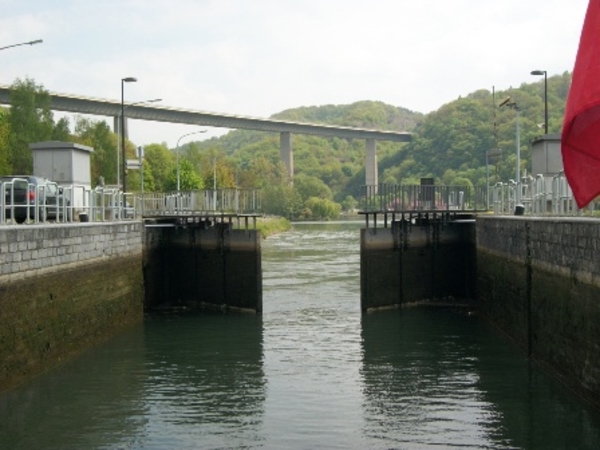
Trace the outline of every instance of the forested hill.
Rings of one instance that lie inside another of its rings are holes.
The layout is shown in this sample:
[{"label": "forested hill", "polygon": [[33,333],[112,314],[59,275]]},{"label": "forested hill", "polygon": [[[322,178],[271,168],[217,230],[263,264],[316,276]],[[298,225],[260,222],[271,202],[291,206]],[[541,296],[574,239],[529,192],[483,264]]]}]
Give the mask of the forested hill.
[{"label": "forested hill", "polygon": [[287,110],[274,114],[271,118],[275,119],[298,122],[313,123],[393,131],[411,131],[421,119],[423,115],[404,108],[396,107],[381,102],[369,101],[361,101],[346,105],[332,105],[301,107]]},{"label": "forested hill", "polygon": [[[494,98],[490,89],[481,89],[446,104],[426,115],[376,101],[362,101],[347,105],[305,106],[280,112],[271,118],[289,121],[407,132],[414,134],[411,143],[377,142],[379,182],[389,184],[418,184],[421,177],[435,178],[436,184],[485,186],[486,182],[486,152],[492,149],[501,149],[501,157],[490,160],[490,183],[514,178],[516,163],[516,122],[519,118],[521,167],[522,175],[531,170],[531,140],[543,133],[544,117],[544,80],[538,77],[518,87],[497,91]],[[266,212],[292,217],[319,218],[336,216],[338,207],[349,208],[355,205],[365,178],[365,142],[361,139],[352,140],[293,134],[294,168],[293,185],[280,159],[279,133],[234,130],[218,138],[188,143],[180,149],[169,149],[163,143],[145,146],[144,187],[148,192],[175,190],[180,173],[182,189],[198,189],[209,186],[262,189]],[[51,113],[49,93],[30,79],[16,81],[11,88],[11,109],[0,108],[0,174],[31,173],[33,164],[29,143],[50,140],[66,140],[94,147],[91,161],[92,179],[97,180],[101,176],[110,184],[117,182],[116,161],[118,139],[106,122],[77,118],[73,131],[65,117],[55,122]],[[560,133],[571,76],[565,73],[548,77],[549,133]],[[127,175],[128,187],[134,190],[140,188],[140,176],[135,170]],[[508,95],[519,109],[497,107]],[[134,157],[137,146],[132,142],[126,142],[126,157]]]},{"label": "forested hill", "polygon": [[[530,141],[543,133],[544,109],[543,79],[537,78],[518,87],[495,92],[495,99],[491,89],[479,90],[444,105],[437,110],[426,115],[380,102],[362,101],[347,105],[310,106],[284,110],[271,118],[292,121],[413,132],[413,141],[407,144],[384,142],[377,142],[380,183],[407,184],[418,183],[421,177],[434,177],[436,183],[486,185],[486,151],[499,147],[502,153],[499,159],[490,159],[491,182],[514,178],[516,159],[516,110],[496,107],[507,95],[518,104],[519,112],[522,174],[530,169]],[[294,151],[295,177],[294,185],[301,191],[306,183],[321,187],[319,196],[328,197],[340,202],[350,196],[356,197],[360,186],[364,181],[364,142],[311,136],[294,135],[292,144]],[[250,167],[253,160],[263,157],[275,164],[279,159],[279,135],[237,130],[220,138],[198,143],[201,148],[218,148],[229,156],[241,167]],[[570,79],[570,73],[548,77],[549,133],[560,133]]]},{"label": "forested hill", "polygon": [[[299,107],[282,111],[271,116],[270,119],[296,122],[364,128],[391,131],[412,131],[423,118],[423,113],[414,112],[407,109],[389,105],[382,102],[370,101],[360,101],[347,105],[331,105]],[[235,130],[221,137],[208,141],[200,147],[217,145],[230,155],[241,149],[245,146],[257,143],[273,134],[261,132],[241,130]],[[293,146],[295,147],[300,136],[294,135]]]}]

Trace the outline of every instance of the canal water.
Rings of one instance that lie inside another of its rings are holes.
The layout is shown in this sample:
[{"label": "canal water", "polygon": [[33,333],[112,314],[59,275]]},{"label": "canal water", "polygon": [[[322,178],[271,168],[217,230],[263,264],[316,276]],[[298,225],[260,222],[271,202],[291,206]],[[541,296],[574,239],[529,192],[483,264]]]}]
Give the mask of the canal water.
[{"label": "canal water", "polygon": [[600,449],[600,415],[536,367],[500,335],[488,328],[478,317],[463,310],[423,308],[360,314],[359,231],[362,223],[296,224],[293,231],[263,240],[264,310],[262,317],[215,314],[185,314],[149,317],[143,323],[68,363],[0,396],[0,449],[435,449]]}]

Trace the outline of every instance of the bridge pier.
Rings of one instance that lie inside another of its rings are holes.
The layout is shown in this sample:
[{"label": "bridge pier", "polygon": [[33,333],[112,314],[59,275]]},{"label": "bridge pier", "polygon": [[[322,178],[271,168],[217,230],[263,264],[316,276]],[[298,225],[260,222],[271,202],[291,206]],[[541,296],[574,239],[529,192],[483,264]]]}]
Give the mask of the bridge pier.
[{"label": "bridge pier", "polygon": [[[113,119],[113,132],[118,135],[120,135],[120,127],[121,129],[120,120],[120,115],[118,116],[114,116]],[[127,140],[128,138],[128,120],[126,116],[124,122],[123,120],[124,135]]]},{"label": "bridge pier", "polygon": [[368,186],[378,186],[378,171],[376,149],[376,140],[371,138],[365,140],[365,148],[366,152],[365,161],[365,184]]},{"label": "bridge pier", "polygon": [[[376,140],[372,138],[367,138],[365,141],[365,173],[366,185],[374,186],[378,186],[378,171],[376,145]],[[293,180],[294,171],[294,167],[292,143],[292,132],[280,132],[280,152],[281,160],[284,164],[291,179]]]},{"label": "bridge pier", "polygon": [[291,180],[293,180],[294,169],[293,156],[291,132],[286,131],[280,133],[280,154],[282,162],[284,163],[286,167]]}]

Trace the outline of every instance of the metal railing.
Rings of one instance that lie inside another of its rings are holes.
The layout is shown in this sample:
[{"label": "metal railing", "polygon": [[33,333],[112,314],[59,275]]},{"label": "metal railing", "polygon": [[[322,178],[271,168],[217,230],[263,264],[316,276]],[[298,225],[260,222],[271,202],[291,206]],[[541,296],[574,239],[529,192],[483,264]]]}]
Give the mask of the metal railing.
[{"label": "metal railing", "polygon": [[377,185],[365,185],[360,188],[359,209],[363,212],[400,212],[423,211],[485,211],[487,203],[486,187],[427,185],[396,185],[381,184]]},{"label": "metal railing", "polygon": [[216,190],[199,190],[164,193],[148,193],[135,195],[135,209],[137,214],[147,216],[174,215],[188,215],[209,213],[252,214],[262,211],[262,201],[259,189],[218,189]]},{"label": "metal railing", "polygon": [[[58,222],[72,221],[72,210],[68,202],[66,201],[61,189],[57,183],[53,182],[47,182],[42,185],[37,185],[24,178],[15,177],[8,181],[4,181],[0,183],[0,224],[31,222],[37,223],[52,220]],[[19,191],[23,191],[23,197],[22,201],[17,201],[15,197],[16,185],[19,185]],[[48,202],[50,198],[54,202]]]},{"label": "metal railing", "polygon": [[[492,209],[495,214],[514,214],[521,208],[520,213],[529,215],[548,216],[577,216],[592,215],[598,210],[600,205],[593,200],[585,209],[578,209],[570,187],[563,171],[551,177],[540,175],[535,177],[525,176],[518,185],[514,180],[504,183],[500,182],[493,186],[492,195]],[[519,190],[521,202],[517,202]]]},{"label": "metal railing", "polygon": [[[15,223],[15,212],[19,212],[18,217],[25,215],[19,222],[32,223],[47,222],[49,218],[56,222],[71,222],[75,221],[86,222],[113,221],[137,219],[146,216],[222,214],[256,214],[262,210],[261,191],[253,189],[230,189],[185,191],[165,193],[124,193],[116,186],[99,186],[94,189],[81,185],[56,186],[62,200],[56,205],[46,205],[39,200],[44,198],[44,187],[41,185],[31,201],[28,195],[24,203],[17,203],[14,198],[15,190],[14,183],[27,183],[27,180],[15,178],[0,184],[0,225]],[[34,189],[34,185],[28,184],[28,189]]]}]

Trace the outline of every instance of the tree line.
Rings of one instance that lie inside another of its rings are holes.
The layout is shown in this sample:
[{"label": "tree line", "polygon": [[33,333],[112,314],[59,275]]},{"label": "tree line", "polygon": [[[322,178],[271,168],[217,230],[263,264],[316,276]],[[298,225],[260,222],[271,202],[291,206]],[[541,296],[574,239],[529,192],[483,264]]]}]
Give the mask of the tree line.
[{"label": "tree line", "polygon": [[[499,156],[488,159],[491,183],[514,178],[516,159],[515,136],[515,111],[497,107],[499,101],[509,95],[519,105],[520,113],[522,174],[531,167],[530,141],[543,133],[544,112],[543,79],[492,94],[490,90],[482,89],[455,100],[426,115],[375,101],[362,101],[347,105],[306,106],[280,112],[271,118],[301,122],[412,132],[413,140],[409,143],[377,142],[380,182],[390,184],[419,184],[420,178],[433,178],[436,184],[485,186],[486,182],[486,151],[500,148]],[[177,184],[177,158],[179,163],[181,189],[225,188],[262,189],[265,212],[292,218],[326,219],[337,217],[342,210],[351,210],[356,207],[360,186],[365,183],[365,141],[293,135],[295,173],[293,183],[280,160],[278,135],[256,131],[234,130],[218,138],[191,142],[179,148],[168,148],[163,142],[144,146],[144,191],[175,191]],[[96,120],[75,116],[73,125],[65,118],[55,121],[51,110],[49,93],[32,79],[18,79],[10,86],[10,108],[0,108],[0,174],[28,174],[33,171],[29,143],[52,140],[67,141],[92,147],[91,166],[93,184],[102,176],[106,184],[116,184],[118,137],[105,120]],[[549,132],[559,134],[570,80],[570,73],[548,77]],[[133,191],[141,189],[139,171],[128,171],[127,188]],[[126,140],[125,150],[127,159],[136,158],[136,144]]]}]

